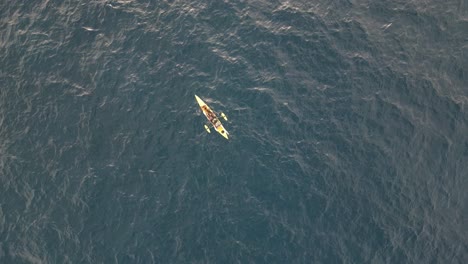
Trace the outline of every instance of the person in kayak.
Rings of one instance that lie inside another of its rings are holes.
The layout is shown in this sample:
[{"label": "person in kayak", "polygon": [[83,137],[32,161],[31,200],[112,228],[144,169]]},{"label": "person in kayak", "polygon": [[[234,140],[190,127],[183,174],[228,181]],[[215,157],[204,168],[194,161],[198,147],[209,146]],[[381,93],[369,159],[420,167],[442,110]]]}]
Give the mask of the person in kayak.
[{"label": "person in kayak", "polygon": [[210,122],[214,124],[217,123],[219,123],[219,119],[218,121],[216,115],[205,106],[206,107],[203,107],[205,111],[207,114],[207,116]]},{"label": "person in kayak", "polygon": [[221,123],[215,116],[212,121],[211,119],[211,121],[216,129],[217,128],[221,125]]}]

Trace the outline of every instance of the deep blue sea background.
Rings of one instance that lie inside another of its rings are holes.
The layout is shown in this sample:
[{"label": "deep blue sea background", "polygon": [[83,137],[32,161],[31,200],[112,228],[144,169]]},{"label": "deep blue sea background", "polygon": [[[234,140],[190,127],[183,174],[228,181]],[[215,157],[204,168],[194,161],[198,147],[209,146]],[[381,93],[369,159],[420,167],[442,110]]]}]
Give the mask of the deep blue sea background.
[{"label": "deep blue sea background", "polygon": [[[468,3],[463,0],[318,0],[264,1],[260,0],[164,1],[135,0],[77,1],[0,0],[0,263],[402,263],[468,263]],[[225,112],[230,120],[223,123],[231,135],[230,141],[204,130],[205,119],[194,99],[196,93],[215,110]]]}]

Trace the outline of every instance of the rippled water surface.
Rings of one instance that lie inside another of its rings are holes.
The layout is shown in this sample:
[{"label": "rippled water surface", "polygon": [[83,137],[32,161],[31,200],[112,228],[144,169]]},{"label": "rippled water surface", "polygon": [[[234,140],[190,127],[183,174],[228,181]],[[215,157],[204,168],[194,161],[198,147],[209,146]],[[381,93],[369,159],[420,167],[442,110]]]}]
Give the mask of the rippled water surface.
[{"label": "rippled water surface", "polygon": [[[303,0],[281,1],[144,1],[12,1],[0,2],[0,263],[468,263],[468,72],[468,4],[464,1]],[[230,119],[223,124],[232,136],[229,142],[216,133],[207,134],[203,127],[206,121],[194,99],[196,93],[216,111],[223,111]]]}]

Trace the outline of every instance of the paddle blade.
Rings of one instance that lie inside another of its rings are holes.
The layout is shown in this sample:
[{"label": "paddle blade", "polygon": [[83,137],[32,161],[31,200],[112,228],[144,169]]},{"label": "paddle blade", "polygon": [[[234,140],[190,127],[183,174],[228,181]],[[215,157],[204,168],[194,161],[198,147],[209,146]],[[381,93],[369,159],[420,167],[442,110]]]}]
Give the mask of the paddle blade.
[{"label": "paddle blade", "polygon": [[227,121],[228,120],[227,116],[223,113],[221,113],[221,117],[225,118],[223,119]]}]

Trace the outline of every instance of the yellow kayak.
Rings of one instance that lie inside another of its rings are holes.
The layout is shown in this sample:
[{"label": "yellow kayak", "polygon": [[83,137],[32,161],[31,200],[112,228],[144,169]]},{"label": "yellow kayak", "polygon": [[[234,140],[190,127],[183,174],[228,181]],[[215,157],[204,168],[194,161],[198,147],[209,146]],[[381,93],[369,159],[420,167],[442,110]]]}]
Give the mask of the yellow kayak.
[{"label": "yellow kayak", "polygon": [[[221,134],[224,138],[228,139],[228,135],[229,135],[228,131],[225,129],[213,110],[201,99],[196,95],[195,96],[195,97],[203,113],[213,126],[216,131]],[[208,132],[210,132],[209,128],[206,125],[205,128]],[[222,116],[226,121],[227,119],[223,113],[222,112]]]}]

